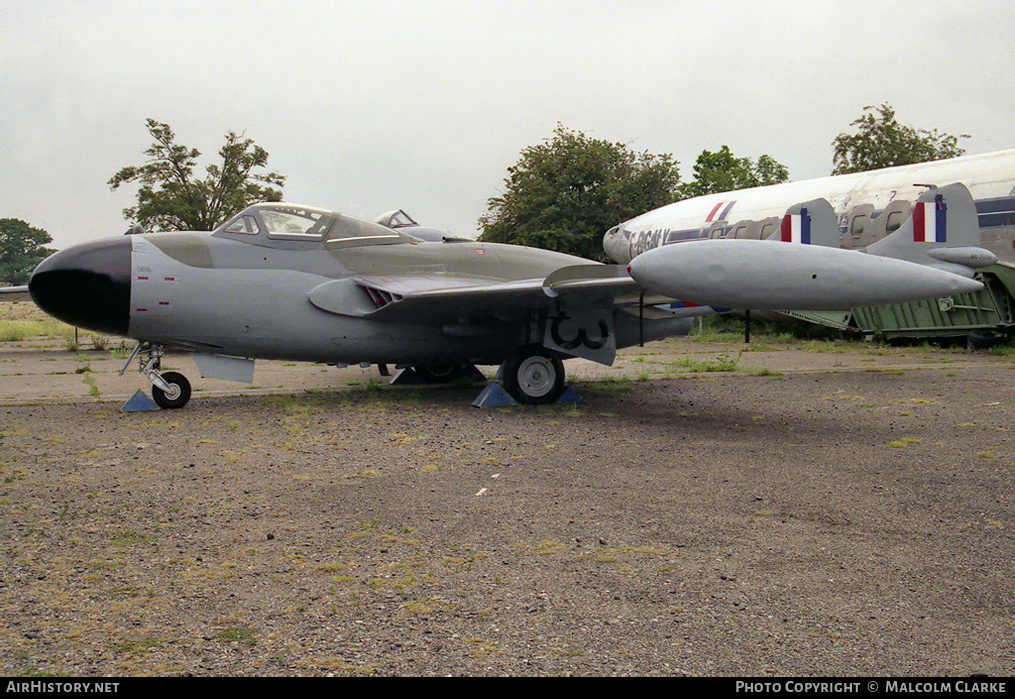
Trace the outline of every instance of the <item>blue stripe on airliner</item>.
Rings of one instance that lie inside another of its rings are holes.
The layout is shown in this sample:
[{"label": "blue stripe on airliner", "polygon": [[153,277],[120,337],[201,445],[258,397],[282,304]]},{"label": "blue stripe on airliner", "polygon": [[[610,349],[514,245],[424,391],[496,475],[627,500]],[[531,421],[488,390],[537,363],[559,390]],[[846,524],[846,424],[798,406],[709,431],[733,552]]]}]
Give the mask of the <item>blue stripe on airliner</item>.
[{"label": "blue stripe on airliner", "polygon": [[978,218],[979,228],[989,228],[1015,226],[1015,198],[1007,197],[1003,198],[981,200],[975,202]]}]

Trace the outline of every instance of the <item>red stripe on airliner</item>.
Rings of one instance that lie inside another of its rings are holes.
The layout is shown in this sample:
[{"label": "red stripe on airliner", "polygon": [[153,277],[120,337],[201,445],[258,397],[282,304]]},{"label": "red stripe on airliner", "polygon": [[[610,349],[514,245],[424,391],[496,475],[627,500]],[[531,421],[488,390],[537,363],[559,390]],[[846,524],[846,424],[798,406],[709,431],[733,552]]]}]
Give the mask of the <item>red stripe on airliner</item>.
[{"label": "red stripe on airliner", "polygon": [[706,219],[706,222],[711,222],[716,213],[719,211],[720,207],[722,207],[725,202],[718,202],[715,206],[711,211]]}]

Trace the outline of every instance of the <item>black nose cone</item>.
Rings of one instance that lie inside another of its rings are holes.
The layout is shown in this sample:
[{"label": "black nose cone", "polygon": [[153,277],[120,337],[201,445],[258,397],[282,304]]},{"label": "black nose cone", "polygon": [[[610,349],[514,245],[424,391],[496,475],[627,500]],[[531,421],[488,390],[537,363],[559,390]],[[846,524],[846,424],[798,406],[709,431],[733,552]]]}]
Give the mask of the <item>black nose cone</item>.
[{"label": "black nose cone", "polygon": [[34,302],[47,313],[69,324],[94,331],[127,336],[129,321],[131,273],[131,239],[127,237],[86,243],[55,253],[38,265],[29,281],[29,292]]}]

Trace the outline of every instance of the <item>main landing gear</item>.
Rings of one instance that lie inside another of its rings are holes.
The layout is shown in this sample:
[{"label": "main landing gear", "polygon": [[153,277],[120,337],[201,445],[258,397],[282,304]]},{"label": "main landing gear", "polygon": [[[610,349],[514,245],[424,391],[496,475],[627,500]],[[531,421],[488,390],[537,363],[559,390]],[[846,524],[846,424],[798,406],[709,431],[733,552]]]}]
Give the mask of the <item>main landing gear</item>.
[{"label": "main landing gear", "polygon": [[152,398],[159,407],[165,409],[176,409],[184,407],[191,397],[191,386],[186,377],[177,372],[161,372],[161,361],[164,351],[161,346],[145,343],[138,343],[120,373],[121,377],[133,360],[138,359],[141,373],[152,383]]},{"label": "main landing gear", "polygon": [[559,399],[565,388],[564,382],[565,372],[562,360],[554,353],[539,344],[530,344],[518,348],[501,366],[501,376],[505,390],[519,403],[534,404],[546,404],[555,402]]},{"label": "main landing gear", "polygon": [[[544,404],[556,402],[564,392],[565,371],[562,361],[558,355],[539,344],[534,343],[520,347],[502,363],[498,377],[506,391],[517,403],[532,404]],[[412,366],[416,375],[426,383],[450,383],[462,377],[468,377],[471,371],[478,374],[470,364],[427,364]]]}]

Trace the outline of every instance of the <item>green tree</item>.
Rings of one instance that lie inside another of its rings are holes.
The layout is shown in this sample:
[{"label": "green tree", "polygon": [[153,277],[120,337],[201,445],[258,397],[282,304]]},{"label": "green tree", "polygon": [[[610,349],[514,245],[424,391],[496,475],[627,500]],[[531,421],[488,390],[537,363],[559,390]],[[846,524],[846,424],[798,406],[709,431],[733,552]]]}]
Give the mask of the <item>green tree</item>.
[{"label": "green tree", "polygon": [[558,125],[553,138],[522,150],[519,162],[508,169],[504,194],[488,200],[489,210],[478,220],[482,230],[480,241],[520,244],[568,253],[587,258],[602,257],[602,237],[609,228],[640,213],[671,202],[679,177],[678,166],[671,156],[632,152],[626,146],[592,138]]},{"label": "green tree", "polygon": [[754,161],[749,158],[737,158],[725,144],[719,151],[713,152],[705,150],[697,157],[694,167],[695,177],[693,181],[680,184],[677,188],[677,199],[684,199],[692,197],[784,182],[789,178],[788,169],[766,153]]},{"label": "green tree", "polygon": [[54,251],[43,246],[52,242],[51,236],[44,230],[33,227],[20,219],[6,218],[0,220],[0,280],[5,281],[12,285],[22,285],[26,283],[31,272],[42,260]]},{"label": "green tree", "polygon": [[894,166],[933,161],[960,156],[965,152],[958,144],[959,139],[971,137],[966,134],[955,136],[899,124],[895,117],[895,110],[889,104],[883,104],[878,107],[866,106],[862,115],[849,125],[858,129],[855,134],[840,133],[833,141],[833,175],[860,172]]},{"label": "green tree", "polygon": [[193,173],[200,152],[176,143],[172,129],[166,124],[147,118],[147,129],[155,141],[145,154],[149,159],[144,165],[124,167],[108,181],[114,191],[123,184],[138,182],[137,205],[123,210],[125,219],[142,224],[146,229],[155,231],[178,230],[211,230],[248,205],[261,201],[280,201],[285,177],[273,172],[263,173],[254,171],[266,167],[268,153],[251,140],[231,132],[226,135],[225,145],[218,151],[223,163],[207,165],[205,179],[197,179]]}]

